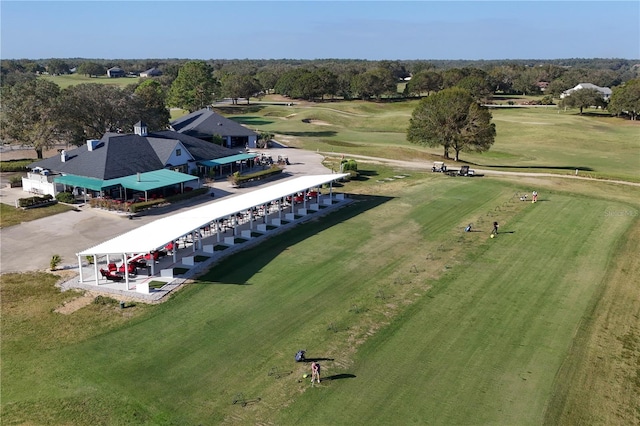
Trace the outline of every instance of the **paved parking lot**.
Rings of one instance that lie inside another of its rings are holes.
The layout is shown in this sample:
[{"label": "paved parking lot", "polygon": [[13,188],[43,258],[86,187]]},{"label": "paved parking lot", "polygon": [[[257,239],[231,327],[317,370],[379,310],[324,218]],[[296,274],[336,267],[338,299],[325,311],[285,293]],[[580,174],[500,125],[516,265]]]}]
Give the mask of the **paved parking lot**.
[{"label": "paved parking lot", "polygon": [[[255,188],[232,188],[225,180],[213,182],[214,199],[205,195],[169,208],[153,209],[150,213],[128,220],[126,215],[120,215],[83,206],[77,210],[13,226],[0,230],[0,272],[5,273],[47,269],[52,255],[59,254],[62,258],[62,267],[72,267],[77,264],[76,253],[162,217],[190,208],[195,204],[215,202],[219,198],[253,190]],[[284,179],[303,175],[332,173],[322,165],[323,156],[317,153],[293,148],[280,147],[262,150],[276,160],[279,155],[288,157],[291,164],[286,166]],[[15,206],[15,200],[28,195],[19,188],[9,189],[3,186],[0,190],[0,202]],[[265,182],[262,186],[272,184],[279,181]]]}]

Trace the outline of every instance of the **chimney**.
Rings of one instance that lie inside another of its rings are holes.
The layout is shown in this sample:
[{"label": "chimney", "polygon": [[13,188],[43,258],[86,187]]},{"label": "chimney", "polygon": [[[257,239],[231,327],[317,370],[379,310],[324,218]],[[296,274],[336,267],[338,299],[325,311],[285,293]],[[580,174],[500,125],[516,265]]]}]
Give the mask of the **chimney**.
[{"label": "chimney", "polygon": [[147,136],[147,126],[144,122],[140,121],[134,125],[134,133],[137,135],[145,137]]},{"label": "chimney", "polygon": [[91,140],[87,140],[87,145],[88,151],[94,151],[97,147],[100,141],[101,140],[93,139],[89,139]]},{"label": "chimney", "polygon": [[66,162],[67,158],[67,155],[65,150],[61,150],[60,154],[61,156],[61,162]]},{"label": "chimney", "polygon": [[137,174],[137,182],[140,182],[141,180],[141,174],[139,171]]}]

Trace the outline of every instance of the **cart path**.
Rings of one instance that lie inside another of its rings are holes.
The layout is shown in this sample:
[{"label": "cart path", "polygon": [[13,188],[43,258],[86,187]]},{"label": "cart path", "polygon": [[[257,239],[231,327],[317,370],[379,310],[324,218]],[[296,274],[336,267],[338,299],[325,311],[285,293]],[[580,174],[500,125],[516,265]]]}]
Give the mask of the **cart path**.
[{"label": "cart path", "polygon": [[[475,172],[486,175],[505,176],[534,177],[547,177],[562,178],[610,183],[640,187],[640,182],[635,182],[619,180],[600,179],[596,178],[582,176],[557,174],[540,172],[541,173],[531,172],[503,171],[480,169],[474,168]],[[367,162],[383,164],[385,163],[394,165],[402,168],[418,170],[431,170],[432,164],[428,162],[424,162],[388,159],[384,158],[361,155],[357,155],[344,153],[328,152],[319,152],[328,157],[342,156],[342,155],[363,160]]]}]

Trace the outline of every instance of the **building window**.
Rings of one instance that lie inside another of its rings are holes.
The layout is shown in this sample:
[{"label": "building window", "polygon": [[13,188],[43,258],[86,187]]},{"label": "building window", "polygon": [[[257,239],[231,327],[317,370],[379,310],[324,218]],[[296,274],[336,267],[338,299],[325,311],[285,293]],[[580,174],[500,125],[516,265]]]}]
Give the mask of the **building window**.
[{"label": "building window", "polygon": [[176,156],[181,156],[181,149],[176,149]]}]

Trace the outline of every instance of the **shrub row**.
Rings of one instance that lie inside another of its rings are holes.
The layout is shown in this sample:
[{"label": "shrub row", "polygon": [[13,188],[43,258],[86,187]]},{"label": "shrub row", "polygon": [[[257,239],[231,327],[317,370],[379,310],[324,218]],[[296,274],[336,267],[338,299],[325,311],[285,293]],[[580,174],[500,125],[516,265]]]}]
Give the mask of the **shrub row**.
[{"label": "shrub row", "polygon": [[57,194],[56,195],[56,200],[63,203],[71,204],[75,203],[75,198],[71,192],[61,192]]},{"label": "shrub row", "polygon": [[240,173],[236,172],[228,177],[229,179],[234,186],[240,186],[245,183],[261,180],[282,173],[283,169],[274,164],[271,168],[253,173],[244,175],[240,175]]},{"label": "shrub row", "polygon": [[19,206],[24,208],[31,207],[35,207],[42,206],[58,202],[49,194],[42,196],[36,196],[25,198],[21,198],[18,200]]},{"label": "shrub row", "polygon": [[207,193],[209,189],[205,187],[180,194],[173,195],[165,198],[160,198],[152,200],[133,203],[119,203],[113,200],[107,199],[96,198],[89,201],[91,208],[101,208],[109,210],[113,210],[127,212],[136,213],[162,204],[176,202],[195,197]]},{"label": "shrub row", "polygon": [[167,199],[161,198],[160,199],[138,202],[130,205],[128,209],[131,213],[136,213],[150,208],[161,204],[167,203]]},{"label": "shrub row", "polygon": [[21,159],[17,160],[0,161],[0,172],[24,172],[27,170],[27,166],[36,160],[30,159]]},{"label": "shrub row", "polygon": [[108,210],[125,211],[123,212],[129,211],[130,203],[117,203],[115,200],[99,198],[94,198],[89,200],[89,205],[93,208],[100,208]]},{"label": "shrub row", "polygon": [[173,195],[165,198],[167,202],[175,202],[193,198],[193,197],[205,194],[209,191],[209,188],[203,187],[204,188],[199,188],[191,191]]}]

